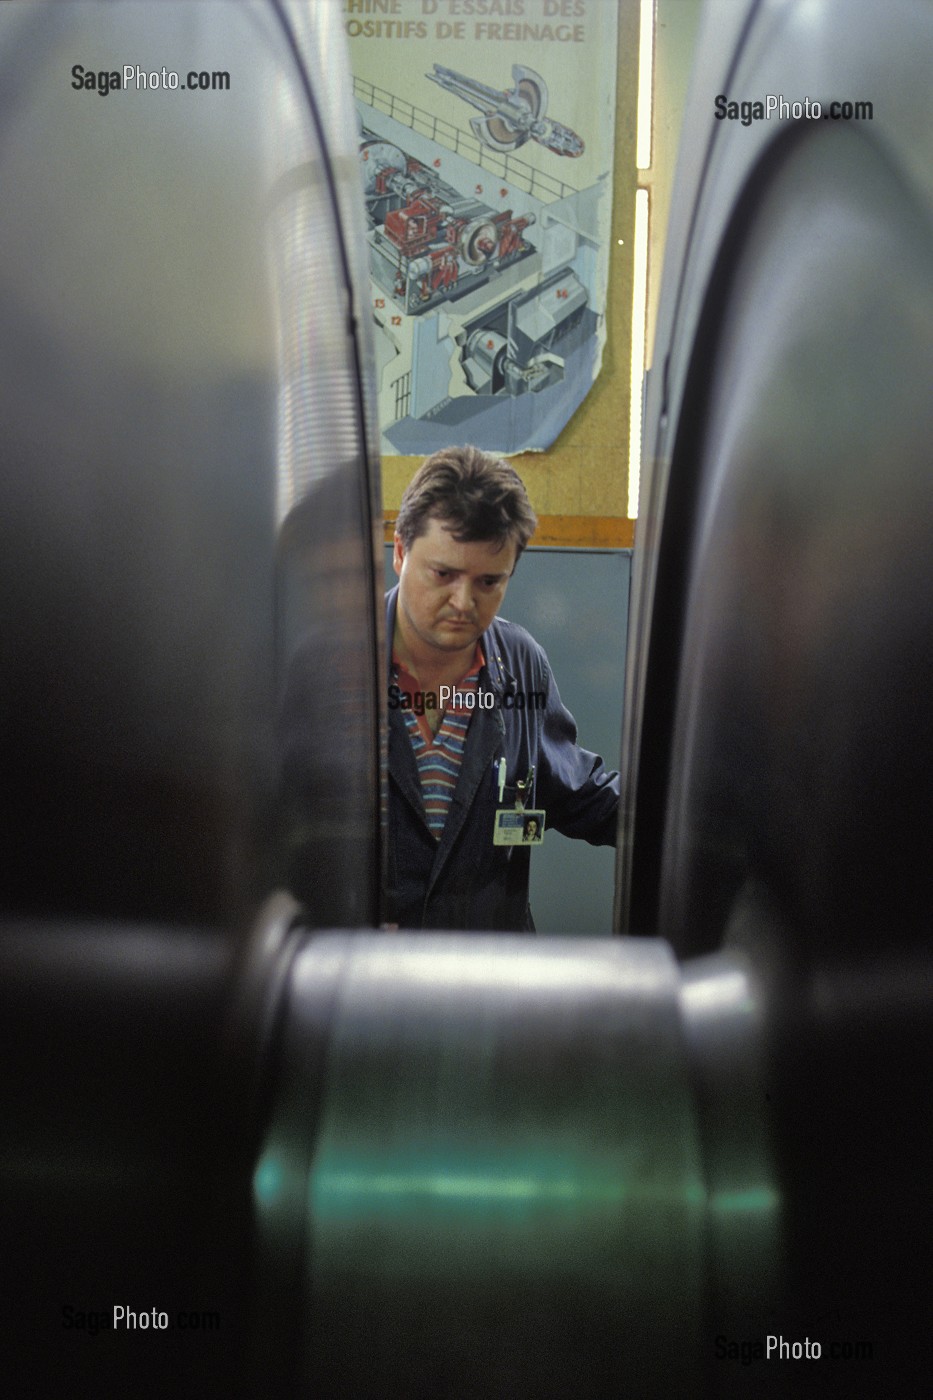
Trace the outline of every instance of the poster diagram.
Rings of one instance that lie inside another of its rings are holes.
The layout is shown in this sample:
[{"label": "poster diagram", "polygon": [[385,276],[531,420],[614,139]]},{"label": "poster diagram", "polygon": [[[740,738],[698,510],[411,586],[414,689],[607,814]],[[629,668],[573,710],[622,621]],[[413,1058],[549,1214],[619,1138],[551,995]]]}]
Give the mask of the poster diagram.
[{"label": "poster diagram", "polygon": [[[359,161],[366,206],[384,453],[423,455],[456,440],[501,453],[547,448],[583,401],[599,371],[604,341],[610,222],[615,53],[615,7],[600,5],[594,23],[576,25],[571,63],[560,42],[541,42],[537,25],[499,27],[532,32],[525,42],[472,43],[462,23],[459,45],[406,42],[408,60],[392,90],[391,65],[383,65],[379,82],[363,76],[356,55],[379,45],[350,44],[360,128]],[[600,101],[593,101],[593,73],[582,86],[590,100],[582,104],[575,76],[598,54],[604,78]]]}]

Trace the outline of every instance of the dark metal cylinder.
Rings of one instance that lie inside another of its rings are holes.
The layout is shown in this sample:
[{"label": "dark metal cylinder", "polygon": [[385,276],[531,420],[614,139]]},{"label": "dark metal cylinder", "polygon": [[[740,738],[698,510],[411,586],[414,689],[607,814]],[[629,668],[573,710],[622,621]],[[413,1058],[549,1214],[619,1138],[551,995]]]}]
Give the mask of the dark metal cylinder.
[{"label": "dark metal cylinder", "polygon": [[[326,937],[310,942],[295,960],[284,1023],[277,1099],[253,1184],[260,1245],[258,1340],[301,1298],[298,1334],[280,1338],[299,1348],[294,1384],[316,1396],[535,1397],[697,1394],[709,1318],[720,1305],[708,1254],[710,1236],[718,1243],[722,1272],[764,1288],[776,1286],[777,1203],[761,1123],[739,1123],[747,1095],[736,1083],[755,1074],[758,1036],[755,995],[740,962],[724,960],[692,980],[685,994],[670,948],[659,940],[527,940],[430,936],[400,939]],[[704,1160],[705,1117],[731,1124],[729,1165]],[[717,1068],[718,1034],[728,1038],[742,1068]],[[698,1104],[692,1075],[703,1068],[713,1107]]]}]

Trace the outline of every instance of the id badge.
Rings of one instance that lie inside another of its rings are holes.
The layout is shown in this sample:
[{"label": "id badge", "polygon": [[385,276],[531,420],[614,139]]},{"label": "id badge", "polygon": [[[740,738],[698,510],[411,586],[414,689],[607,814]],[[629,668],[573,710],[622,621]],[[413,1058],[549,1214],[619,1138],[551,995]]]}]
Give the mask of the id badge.
[{"label": "id badge", "polygon": [[519,845],[526,846],[542,844],[545,825],[545,811],[541,809],[530,809],[506,810],[496,811],[493,844],[500,846],[508,846]]}]

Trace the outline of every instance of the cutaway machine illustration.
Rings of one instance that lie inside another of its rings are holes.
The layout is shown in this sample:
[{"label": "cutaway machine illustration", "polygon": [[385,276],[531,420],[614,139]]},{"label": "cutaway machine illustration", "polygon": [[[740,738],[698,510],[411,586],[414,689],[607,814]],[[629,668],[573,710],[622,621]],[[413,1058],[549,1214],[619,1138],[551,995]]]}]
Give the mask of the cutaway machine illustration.
[{"label": "cutaway machine illustration", "polygon": [[559,156],[579,157],[585,151],[584,142],[572,129],[545,116],[549,98],[547,86],[542,76],[529,67],[517,64],[512,66],[513,88],[502,91],[435,63],[433,72],[425,76],[480,110],[484,116],[471,119],[470,124],[477,138],[487,147],[502,152],[515,150],[530,139]]},{"label": "cutaway machine illustration", "polygon": [[497,212],[475,197],[462,194],[422,163],[387,140],[364,136],[360,153],[366,203],[374,229],[370,243],[372,276],[406,314],[417,314],[483,284],[494,273],[528,255],[534,248],[524,237],[525,230],[536,222],[532,212],[515,215],[511,209]]}]

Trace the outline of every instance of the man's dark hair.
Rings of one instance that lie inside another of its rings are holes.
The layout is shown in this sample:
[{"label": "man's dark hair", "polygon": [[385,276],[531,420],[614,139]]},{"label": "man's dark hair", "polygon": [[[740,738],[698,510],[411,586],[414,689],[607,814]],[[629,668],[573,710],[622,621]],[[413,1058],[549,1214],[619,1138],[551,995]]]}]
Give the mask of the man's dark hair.
[{"label": "man's dark hair", "polygon": [[435,453],[424,462],[404,492],[395,527],[406,551],[427,528],[428,521],[433,518],[441,522],[458,542],[494,541],[503,546],[510,541],[516,545],[516,563],[534,532],[538,522],[521,479],[509,462],[470,446],[443,449]]}]

